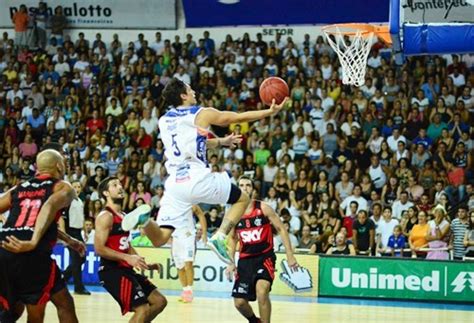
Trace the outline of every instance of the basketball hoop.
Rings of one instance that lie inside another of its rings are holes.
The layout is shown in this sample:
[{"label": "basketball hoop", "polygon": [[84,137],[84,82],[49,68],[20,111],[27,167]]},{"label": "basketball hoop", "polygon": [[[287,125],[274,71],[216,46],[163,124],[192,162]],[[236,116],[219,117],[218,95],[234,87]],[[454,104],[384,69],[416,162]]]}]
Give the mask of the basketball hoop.
[{"label": "basketball hoop", "polygon": [[375,38],[379,38],[387,44],[391,44],[391,40],[388,26],[378,26],[367,24],[360,24],[354,23],[352,24],[337,24],[325,26],[322,29],[330,45],[337,54],[342,67],[342,80],[343,84],[354,85],[358,87],[362,86],[365,82],[366,67],[369,53],[374,42]]}]

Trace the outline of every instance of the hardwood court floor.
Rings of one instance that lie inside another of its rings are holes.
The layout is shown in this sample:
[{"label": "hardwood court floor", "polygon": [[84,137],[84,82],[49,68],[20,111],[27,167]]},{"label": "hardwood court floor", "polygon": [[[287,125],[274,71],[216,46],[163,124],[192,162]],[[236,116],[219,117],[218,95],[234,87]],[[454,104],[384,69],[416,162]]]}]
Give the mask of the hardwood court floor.
[{"label": "hardwood court floor", "polygon": [[[406,307],[379,306],[373,306],[344,304],[340,299],[335,301],[340,303],[321,303],[302,301],[287,301],[273,300],[273,309],[272,322],[297,323],[320,323],[324,322],[351,323],[366,323],[370,322],[395,323],[405,322],[410,323],[422,322],[437,323],[474,323],[474,306],[467,307],[468,310],[452,310],[441,304],[431,304],[426,309],[426,304],[420,304],[421,309],[412,304]],[[247,322],[235,310],[231,299],[204,297],[197,297],[192,304],[183,304],[178,301],[178,296],[169,296],[164,292],[168,300],[168,305],[164,312],[156,318],[154,322],[177,322],[181,323],[214,322],[223,322],[227,323],[240,322]],[[80,323],[109,323],[128,322],[130,315],[122,317],[118,306],[108,293],[94,293],[90,296],[74,296],[78,315]],[[48,303],[45,323],[51,323],[58,322],[55,307]],[[19,322],[26,322],[26,312]],[[257,308],[254,302],[254,310]]]}]

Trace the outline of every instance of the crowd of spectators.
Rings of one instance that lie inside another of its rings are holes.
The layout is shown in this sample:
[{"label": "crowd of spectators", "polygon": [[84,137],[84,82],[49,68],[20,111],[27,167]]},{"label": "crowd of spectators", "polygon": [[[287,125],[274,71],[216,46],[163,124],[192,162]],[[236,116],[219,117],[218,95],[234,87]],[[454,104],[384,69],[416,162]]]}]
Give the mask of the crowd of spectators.
[{"label": "crowd of spectators", "polygon": [[[108,175],[118,176],[127,192],[122,208],[128,210],[146,202],[158,210],[167,174],[164,165],[164,151],[157,120],[168,109],[160,93],[171,77],[178,78],[192,85],[201,105],[236,112],[265,108],[258,97],[258,85],[267,77],[278,76],[287,81],[291,90],[289,103],[284,111],[274,117],[252,123],[233,124],[228,128],[213,128],[214,133],[219,136],[232,132],[243,135],[243,143],[238,147],[209,151],[208,159],[213,171],[228,171],[235,181],[243,174],[253,177],[257,189],[255,197],[264,200],[276,209],[288,228],[293,246],[318,253],[384,255],[403,256],[408,254],[445,260],[450,247],[454,247],[454,257],[461,260],[474,244],[473,129],[474,113],[474,55],[421,56],[408,58],[404,66],[396,66],[381,42],[374,45],[368,61],[366,83],[360,88],[342,85],[339,60],[322,36],[307,34],[301,43],[277,34],[275,40],[265,41],[260,33],[253,39],[247,33],[236,39],[229,35],[218,45],[207,30],[199,40],[189,33],[183,41],[178,35],[169,41],[156,31],[155,39],[147,39],[139,33],[136,40],[125,44],[116,33],[112,39],[103,39],[99,32],[92,41],[80,33],[77,40],[63,34],[65,20],[56,17],[56,29],[50,33],[47,14],[26,18],[17,13],[14,17],[16,36],[4,32],[0,42],[0,175],[1,191],[5,191],[34,175],[34,157],[45,143],[60,142],[68,156],[67,180],[80,183],[87,218],[93,219],[103,207],[96,190],[99,182]],[[219,226],[224,206],[203,206],[207,214],[209,234]],[[36,37],[20,34],[28,30],[28,23],[33,23]],[[281,250],[281,242],[277,236],[274,248]],[[93,223],[89,220],[86,232],[91,232]],[[425,247],[441,249],[424,253]],[[38,20],[45,34],[38,33]],[[61,10],[57,8],[55,16],[61,16]]]}]

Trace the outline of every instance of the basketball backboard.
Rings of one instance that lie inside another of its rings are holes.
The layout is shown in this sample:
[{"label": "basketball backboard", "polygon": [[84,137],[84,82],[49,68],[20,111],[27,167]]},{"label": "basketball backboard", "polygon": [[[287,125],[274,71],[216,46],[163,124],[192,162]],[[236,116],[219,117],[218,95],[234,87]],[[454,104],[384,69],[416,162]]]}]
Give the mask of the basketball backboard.
[{"label": "basketball backboard", "polygon": [[474,0],[391,0],[390,9],[390,24],[389,28],[392,39],[392,45],[397,63],[402,64],[404,56],[458,53],[474,53]]}]

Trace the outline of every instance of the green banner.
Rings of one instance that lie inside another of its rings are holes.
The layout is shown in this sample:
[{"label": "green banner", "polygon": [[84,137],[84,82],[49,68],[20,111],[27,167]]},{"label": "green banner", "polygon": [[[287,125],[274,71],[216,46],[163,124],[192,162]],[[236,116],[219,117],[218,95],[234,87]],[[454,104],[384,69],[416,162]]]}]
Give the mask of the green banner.
[{"label": "green banner", "polygon": [[470,262],[463,263],[459,262],[422,261],[403,259],[344,257],[320,257],[319,272],[319,296],[334,296],[380,298],[431,300],[474,302],[474,264]]}]

